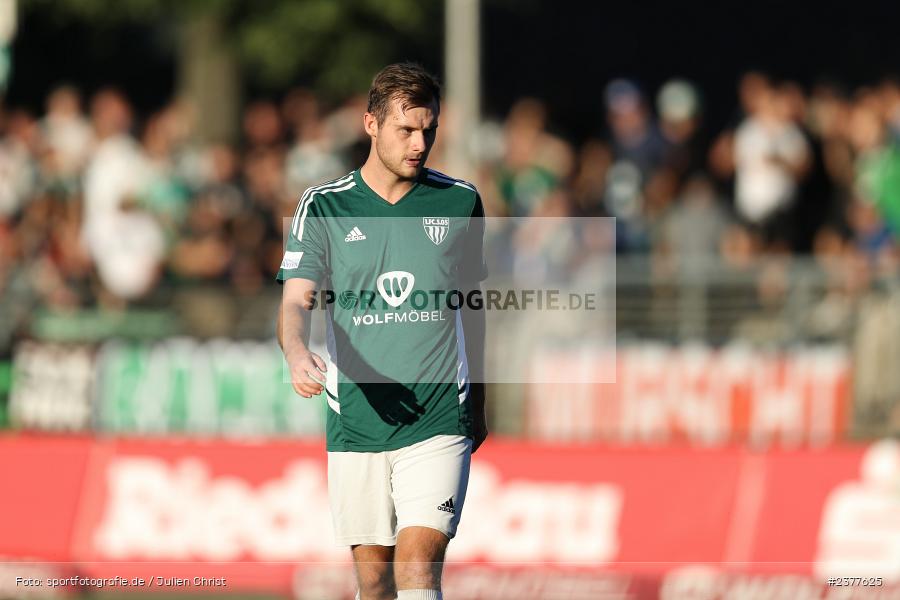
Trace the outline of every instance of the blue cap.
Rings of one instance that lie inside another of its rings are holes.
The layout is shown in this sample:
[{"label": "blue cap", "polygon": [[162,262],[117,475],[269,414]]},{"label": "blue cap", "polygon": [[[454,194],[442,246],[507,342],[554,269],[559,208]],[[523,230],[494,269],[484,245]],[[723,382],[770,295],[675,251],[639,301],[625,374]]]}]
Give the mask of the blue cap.
[{"label": "blue cap", "polygon": [[641,91],[637,84],[627,79],[619,78],[611,81],[606,87],[604,96],[607,108],[614,111],[620,111],[636,108],[642,102],[643,96]]}]

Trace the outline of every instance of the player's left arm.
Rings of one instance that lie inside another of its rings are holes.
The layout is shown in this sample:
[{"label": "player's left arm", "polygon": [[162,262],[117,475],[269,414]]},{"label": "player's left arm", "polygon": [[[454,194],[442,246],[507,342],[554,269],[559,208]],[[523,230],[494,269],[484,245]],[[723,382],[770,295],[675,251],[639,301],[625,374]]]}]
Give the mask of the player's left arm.
[{"label": "player's left arm", "polygon": [[467,229],[462,262],[459,271],[459,280],[460,288],[467,300],[463,305],[461,314],[469,373],[469,400],[473,422],[473,453],[482,444],[488,435],[485,405],[485,348],[486,324],[483,292],[481,282],[488,276],[484,260],[483,243],[485,226],[484,219],[484,210],[480,196],[476,194],[475,201]]},{"label": "player's left arm", "polygon": [[[483,305],[479,308],[475,308],[467,302],[462,309],[462,320],[469,371],[469,389],[468,400],[470,404],[473,421],[473,453],[482,444],[488,435],[485,406],[485,388],[484,351],[486,327],[485,313]],[[483,300],[482,287],[480,282],[462,284],[465,297]]]}]

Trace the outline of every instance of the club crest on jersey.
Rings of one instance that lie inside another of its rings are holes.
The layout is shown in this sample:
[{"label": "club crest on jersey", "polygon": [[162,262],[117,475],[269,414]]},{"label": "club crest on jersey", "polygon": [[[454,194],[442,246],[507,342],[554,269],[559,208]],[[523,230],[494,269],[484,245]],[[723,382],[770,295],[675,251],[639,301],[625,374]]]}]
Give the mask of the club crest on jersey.
[{"label": "club crest on jersey", "polygon": [[423,226],[426,233],[430,240],[436,245],[440,245],[446,238],[449,228],[450,219],[445,217],[423,217]]}]

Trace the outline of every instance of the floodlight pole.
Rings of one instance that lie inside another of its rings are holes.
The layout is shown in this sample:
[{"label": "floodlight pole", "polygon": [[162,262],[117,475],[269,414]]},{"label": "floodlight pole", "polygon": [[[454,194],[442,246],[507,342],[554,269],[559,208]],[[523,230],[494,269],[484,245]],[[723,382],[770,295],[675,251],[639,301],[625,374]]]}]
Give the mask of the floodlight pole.
[{"label": "floodlight pole", "polygon": [[455,123],[452,137],[448,139],[447,160],[450,175],[469,180],[474,179],[475,163],[471,148],[471,141],[480,120],[481,85],[480,62],[481,45],[480,40],[480,0],[445,0],[445,104],[451,107]]}]

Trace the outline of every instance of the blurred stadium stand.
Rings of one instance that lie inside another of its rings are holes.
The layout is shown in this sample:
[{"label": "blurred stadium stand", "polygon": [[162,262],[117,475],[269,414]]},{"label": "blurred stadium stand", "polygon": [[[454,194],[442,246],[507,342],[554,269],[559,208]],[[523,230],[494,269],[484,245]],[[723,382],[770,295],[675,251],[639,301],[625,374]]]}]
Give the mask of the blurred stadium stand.
[{"label": "blurred stadium stand", "polygon": [[[715,351],[738,344],[784,357],[821,346],[843,351],[848,391],[840,393],[840,436],[871,437],[897,431],[900,381],[891,364],[898,342],[897,171],[900,87],[889,80],[848,93],[827,86],[806,90],[752,71],[739,82],[742,117],[704,145],[698,135],[703,109],[697,87],[678,79],[664,85],[654,100],[629,80],[610,81],[605,96],[610,134],[576,146],[549,131],[544,104],[532,98],[520,99],[502,122],[488,120],[469,134],[477,162],[475,179],[492,218],[615,217],[615,236],[538,236],[535,229],[488,225],[488,249],[492,273],[509,287],[615,274],[615,338],[622,349],[662,343],[674,349],[689,343]],[[107,87],[85,101],[75,88],[63,86],[49,93],[43,115],[7,106],[0,121],[1,301],[0,353],[4,358],[5,415],[12,426],[81,429],[183,431],[253,435],[319,433],[322,407],[300,409],[276,389],[250,403],[263,380],[227,382],[234,369],[213,366],[225,356],[268,352],[246,340],[271,341],[279,289],[271,283],[281,253],[282,225],[305,187],[348,171],[365,155],[366,140],[357,121],[364,105],[359,97],[328,107],[310,90],[292,89],[279,101],[250,101],[243,112],[241,144],[199,144],[192,134],[200,115],[182,100],[149,115],[136,115],[125,94]],[[528,392],[518,385],[491,387],[495,431],[512,436],[538,435],[529,424]],[[140,387],[141,381],[174,385],[168,416],[123,417],[122,398]],[[515,350],[519,328],[498,326],[490,334],[489,362]],[[194,410],[184,370],[204,373],[208,406]],[[432,154],[431,165],[441,169],[447,147],[460,133],[452,128],[453,105],[447,107],[449,125]],[[265,373],[275,372],[275,352],[261,359]],[[585,260],[615,254],[615,266]],[[72,367],[47,376],[47,364]],[[566,439],[558,424],[552,437]]]}]

